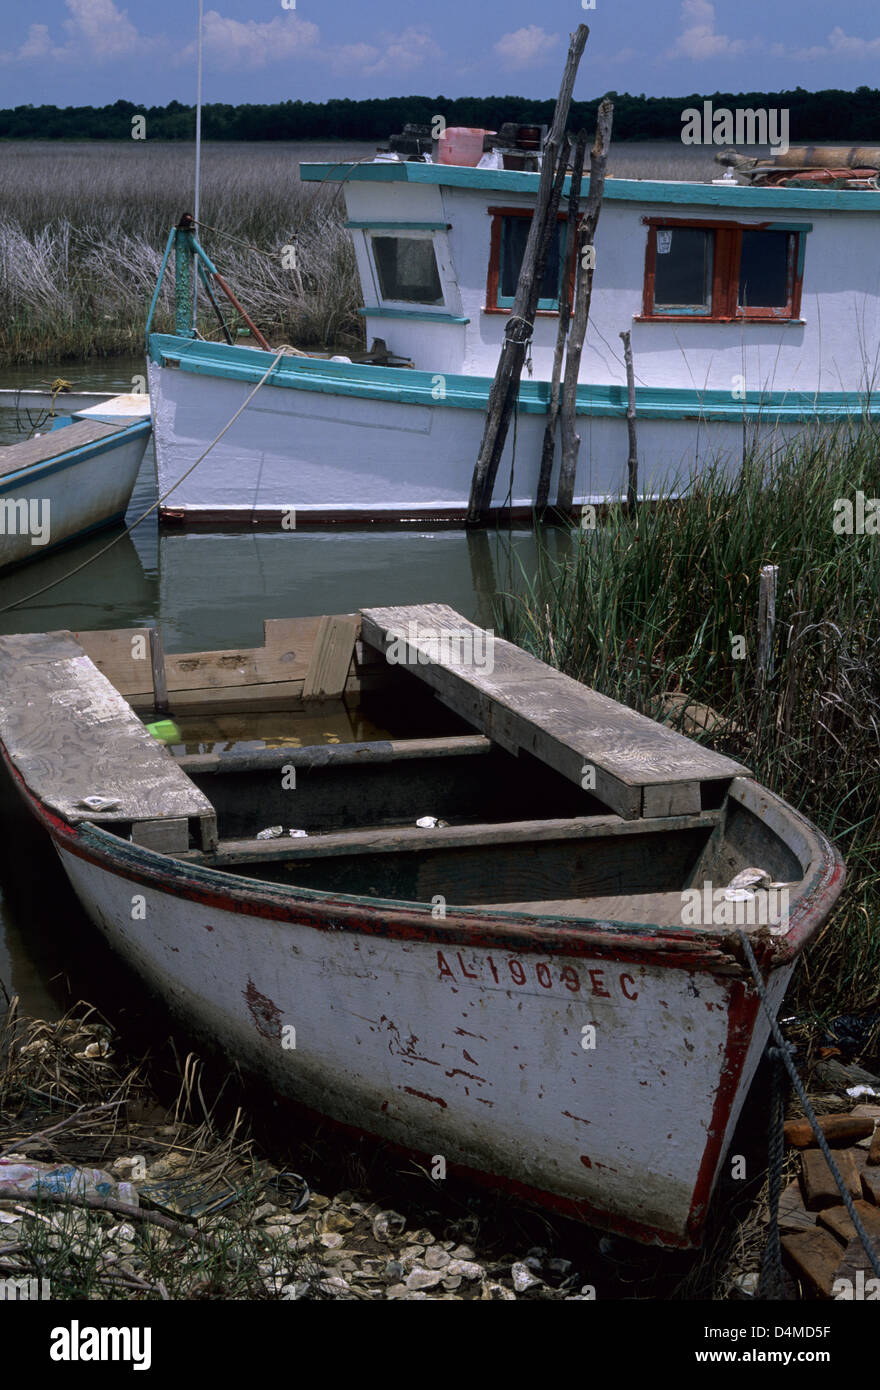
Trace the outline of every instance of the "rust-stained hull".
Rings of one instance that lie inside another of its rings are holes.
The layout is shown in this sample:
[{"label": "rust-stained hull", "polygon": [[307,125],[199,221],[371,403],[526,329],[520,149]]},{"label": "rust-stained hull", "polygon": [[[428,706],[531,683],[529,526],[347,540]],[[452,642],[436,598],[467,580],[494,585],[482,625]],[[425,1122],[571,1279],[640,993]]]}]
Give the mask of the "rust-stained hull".
[{"label": "rust-stained hull", "polygon": [[[734,938],[716,932],[574,921],[478,909],[450,909],[444,920],[416,904],[337,896],[275,885],[187,864],[133,845],[91,825],[71,826],[37,803],[13,768],[24,797],[49,832],[78,898],[112,945],[190,1027],[207,1035],[279,1092],[356,1131],[369,1133],[454,1172],[471,1174],[529,1200],[641,1241],[678,1247],[698,1245],[716,1179],[769,1029]],[[784,936],[752,933],[773,1008],[778,1008],[802,945],[824,924],[843,883],[843,863],[828,842],[795,812],[749,779],[738,779],[732,792],[754,816],[785,836],[805,869]]]}]

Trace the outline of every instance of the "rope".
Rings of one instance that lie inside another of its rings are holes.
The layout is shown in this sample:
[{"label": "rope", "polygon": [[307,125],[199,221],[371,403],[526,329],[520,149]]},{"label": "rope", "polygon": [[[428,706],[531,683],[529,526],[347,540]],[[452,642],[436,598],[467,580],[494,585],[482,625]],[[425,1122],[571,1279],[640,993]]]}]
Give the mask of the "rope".
[{"label": "rope", "polygon": [[768,1139],[769,1177],[769,1222],[768,1235],[762,1263],[759,1291],[760,1298],[779,1300],[784,1298],[782,1255],[778,1218],[782,1183],[782,1173],[784,1154],[783,1126],[784,1122],[784,1097],[782,1081],[782,1055],[776,1046],[767,1050],[772,1063],[771,1106]]},{"label": "rope", "polygon": [[152,514],[173,491],[188,477],[229,430],[278,365],[282,357],[289,352],[286,344],[277,351],[272,362],[243,403],[220,432],[199,457],[150,507],[106,545],[88,559],[43,587],[0,609],[1,615],[31,601],[76,575],[109,551]]},{"label": "rope", "polygon": [[[839,1189],[842,1201],[863,1246],[874,1274],[880,1279],[880,1259],[869,1238],[855,1209],[854,1204],[834,1160],[829,1146],[807,1097],[805,1089],[791,1060],[789,1048],[783,1037],[773,1012],[769,1005],[762,977],[751,944],[742,928],[737,928],[758,994],[770,1024],[770,1030],[775,1043],[776,1060],[783,1063],[813,1131],[819,1148]],[[778,1241],[778,1229],[775,1236]]]}]

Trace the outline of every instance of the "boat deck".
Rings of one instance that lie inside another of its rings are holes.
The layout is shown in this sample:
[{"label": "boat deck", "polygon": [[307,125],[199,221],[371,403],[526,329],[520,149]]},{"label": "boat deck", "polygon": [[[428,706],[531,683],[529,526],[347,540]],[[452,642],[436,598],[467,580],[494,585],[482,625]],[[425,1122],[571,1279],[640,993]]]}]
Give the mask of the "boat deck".
[{"label": "boat deck", "polygon": [[62,456],[87,445],[99,442],[127,428],[131,421],[120,425],[91,421],[75,421],[61,429],[51,430],[27,440],[0,449],[0,479],[25,469]]}]

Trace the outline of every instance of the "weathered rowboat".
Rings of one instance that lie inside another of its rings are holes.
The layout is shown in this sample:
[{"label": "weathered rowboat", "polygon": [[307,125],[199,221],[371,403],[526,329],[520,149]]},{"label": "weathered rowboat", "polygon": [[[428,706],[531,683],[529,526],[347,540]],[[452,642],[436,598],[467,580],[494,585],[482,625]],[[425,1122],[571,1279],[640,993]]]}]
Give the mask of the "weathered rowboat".
[{"label": "weathered rowboat", "polygon": [[135,403],[121,410],[113,401],[86,409],[79,418],[59,417],[47,432],[0,450],[0,569],[44,555],[47,551],[124,517],[151,432],[148,401],[144,396],[120,398]]},{"label": "weathered rowboat", "polygon": [[[0,748],[20,792],[50,835],[77,896],[108,940],[194,1031],[212,1038],[247,1070],[311,1110],[461,1174],[479,1176],[515,1195],[642,1241],[682,1247],[698,1244],[716,1180],[769,1031],[735,925],[748,931],[773,1009],[778,1008],[798,955],[828,917],[843,884],[843,862],[823,835],[734,762],[580,685],[437,604],[324,619],[267,622],[263,648],[168,657],[152,666],[143,630],[0,637]],[[161,746],[140,720],[166,692],[175,719],[222,709],[305,711],[323,697],[378,711],[387,737],[213,749]],[[760,912],[778,889],[730,890],[731,880],[750,868],[785,886],[784,913]]]}]

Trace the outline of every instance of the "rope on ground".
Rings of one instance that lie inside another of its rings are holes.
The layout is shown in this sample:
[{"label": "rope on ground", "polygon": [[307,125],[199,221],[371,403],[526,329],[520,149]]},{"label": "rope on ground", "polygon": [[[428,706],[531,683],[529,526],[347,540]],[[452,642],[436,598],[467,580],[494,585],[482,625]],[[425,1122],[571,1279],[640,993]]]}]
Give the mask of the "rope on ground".
[{"label": "rope on ground", "polygon": [[282,357],[298,350],[283,345],[276,353],[272,362],[243,403],[220,432],[190,467],[142,514],[96,553],[58,578],[12,603],[0,608],[0,616],[28,603],[79,573],[107,553],[153,513],[182,482],[188,477],[229,430],[278,365]]},{"label": "rope on ground", "polygon": [[829,1146],[807,1097],[805,1089],[791,1059],[790,1052],[768,1002],[763,980],[751,945],[746,934],[741,928],[737,928],[759,997],[768,1019],[778,1059],[785,1067],[813,1131],[818,1145],[840,1192],[842,1201],[862,1244],[874,1274],[880,1279],[880,1258],[861,1221],[834,1159]]}]

